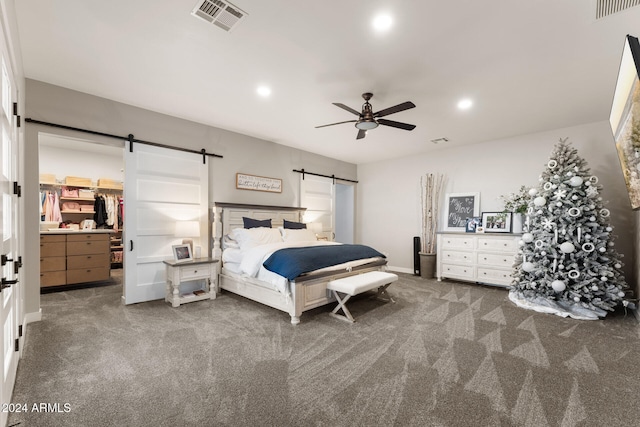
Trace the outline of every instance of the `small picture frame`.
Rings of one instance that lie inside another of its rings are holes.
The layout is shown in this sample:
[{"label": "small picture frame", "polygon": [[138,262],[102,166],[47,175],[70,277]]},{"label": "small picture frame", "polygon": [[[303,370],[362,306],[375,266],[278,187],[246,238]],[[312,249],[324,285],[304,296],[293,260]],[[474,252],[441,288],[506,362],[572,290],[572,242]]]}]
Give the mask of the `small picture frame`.
[{"label": "small picture frame", "polygon": [[94,227],[94,220],[88,219],[82,221],[82,230],[85,231],[89,231],[93,229]]},{"label": "small picture frame", "polygon": [[485,233],[511,233],[512,217],[512,212],[482,212],[482,224]]},{"label": "small picture frame", "polygon": [[481,224],[481,218],[479,217],[471,217],[466,219],[465,230],[465,232],[471,233],[475,233],[477,229]]},{"label": "small picture frame", "polygon": [[191,247],[189,244],[180,244],[178,245],[173,245],[172,250],[175,262],[183,262],[192,261],[193,257]]}]

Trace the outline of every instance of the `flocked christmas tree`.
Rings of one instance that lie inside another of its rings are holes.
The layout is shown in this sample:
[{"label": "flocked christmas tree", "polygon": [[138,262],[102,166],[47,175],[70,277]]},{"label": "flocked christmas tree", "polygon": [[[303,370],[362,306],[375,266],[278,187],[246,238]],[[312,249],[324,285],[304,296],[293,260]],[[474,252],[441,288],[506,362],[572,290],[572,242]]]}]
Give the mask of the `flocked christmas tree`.
[{"label": "flocked christmas tree", "polygon": [[541,176],[539,186],[529,191],[530,197],[524,230],[513,274],[514,280],[510,289],[510,299],[520,306],[582,319],[597,319],[620,305],[629,306],[627,295],[628,287],[623,276],[621,256],[615,251],[609,210],[604,207],[598,178],[590,173],[585,160],[578,156],[577,150],[562,139],[555,147]]}]

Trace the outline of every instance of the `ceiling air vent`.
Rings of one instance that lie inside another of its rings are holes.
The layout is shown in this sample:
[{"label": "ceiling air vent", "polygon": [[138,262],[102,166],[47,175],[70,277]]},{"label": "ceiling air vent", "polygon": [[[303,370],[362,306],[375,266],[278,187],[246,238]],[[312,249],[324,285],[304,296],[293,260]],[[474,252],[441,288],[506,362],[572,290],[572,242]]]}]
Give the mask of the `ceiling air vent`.
[{"label": "ceiling air vent", "polygon": [[596,19],[603,18],[607,16],[624,10],[632,7],[640,5],[640,0],[596,0]]},{"label": "ceiling air vent", "polygon": [[247,16],[245,12],[228,2],[217,0],[199,0],[191,13],[194,16],[219,27],[226,31],[231,31],[241,20]]}]

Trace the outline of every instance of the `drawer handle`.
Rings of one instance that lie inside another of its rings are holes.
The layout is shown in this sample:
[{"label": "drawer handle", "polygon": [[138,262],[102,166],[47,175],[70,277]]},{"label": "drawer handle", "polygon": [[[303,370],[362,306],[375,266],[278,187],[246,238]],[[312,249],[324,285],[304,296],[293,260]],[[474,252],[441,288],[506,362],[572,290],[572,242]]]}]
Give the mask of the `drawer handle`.
[{"label": "drawer handle", "polygon": [[488,273],[484,272],[482,273],[485,275]]},{"label": "drawer handle", "polygon": [[91,259],[92,257],[91,256],[87,256],[87,259]]},{"label": "drawer handle", "polygon": [[198,271],[196,270],[194,270],[194,274],[197,274]]}]

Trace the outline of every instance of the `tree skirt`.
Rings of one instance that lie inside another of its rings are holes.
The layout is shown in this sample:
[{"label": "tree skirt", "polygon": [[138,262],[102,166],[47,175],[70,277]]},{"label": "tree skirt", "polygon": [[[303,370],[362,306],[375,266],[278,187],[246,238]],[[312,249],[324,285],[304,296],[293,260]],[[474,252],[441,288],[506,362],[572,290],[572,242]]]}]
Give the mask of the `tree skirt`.
[{"label": "tree skirt", "polygon": [[569,317],[580,320],[597,320],[601,317],[605,317],[608,312],[596,308],[592,309],[584,307],[579,304],[567,302],[549,300],[538,296],[532,297],[528,297],[519,292],[511,290],[509,293],[509,299],[519,307],[543,313],[549,313],[564,317]]}]

